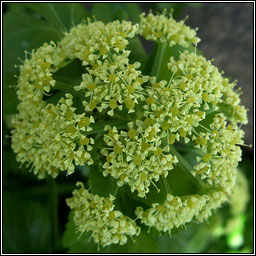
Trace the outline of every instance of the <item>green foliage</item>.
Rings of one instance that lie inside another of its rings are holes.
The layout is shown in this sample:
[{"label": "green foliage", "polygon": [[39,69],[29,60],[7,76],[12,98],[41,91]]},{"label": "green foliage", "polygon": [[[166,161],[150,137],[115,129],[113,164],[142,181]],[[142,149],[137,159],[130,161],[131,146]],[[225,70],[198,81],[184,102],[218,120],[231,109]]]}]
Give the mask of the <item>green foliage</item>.
[{"label": "green foliage", "polygon": [[89,180],[89,187],[91,187],[91,190],[93,194],[97,194],[100,196],[109,196],[109,194],[113,194],[114,190],[116,186],[116,182],[115,181],[111,176],[105,177],[103,175],[98,169],[96,166],[90,166],[89,171],[89,176],[88,174]]},{"label": "green foliage", "polygon": [[50,253],[50,223],[49,218],[45,210],[42,205],[36,202],[25,200],[19,200],[9,193],[4,193],[3,202],[3,250],[4,253]]},{"label": "green foliage", "polygon": [[158,238],[158,244],[160,249],[160,253],[166,253],[170,252],[175,253],[199,253],[203,251],[207,245],[211,236],[209,228],[208,230],[206,224],[197,224],[193,223],[188,225],[187,228],[170,237],[167,233],[163,235]]},{"label": "green foliage", "polygon": [[11,72],[5,73],[3,73],[3,113],[6,114],[15,114],[17,111],[16,107],[18,103],[18,101],[15,88],[16,82],[15,73]]},{"label": "green foliage", "polygon": [[97,3],[99,4],[94,4],[91,11],[91,17],[95,16],[96,20],[98,20],[102,21],[106,23],[117,19],[120,20],[127,19],[125,20],[130,20],[134,22],[138,22],[139,20],[139,14],[142,12],[138,4],[130,3]]}]

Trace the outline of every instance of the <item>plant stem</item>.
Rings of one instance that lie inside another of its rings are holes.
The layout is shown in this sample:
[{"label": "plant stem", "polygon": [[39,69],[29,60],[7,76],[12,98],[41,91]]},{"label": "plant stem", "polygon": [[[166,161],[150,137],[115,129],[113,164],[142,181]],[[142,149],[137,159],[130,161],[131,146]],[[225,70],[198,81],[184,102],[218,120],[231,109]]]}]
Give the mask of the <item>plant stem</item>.
[{"label": "plant stem", "polygon": [[193,176],[191,172],[193,171],[193,169],[191,165],[179,154],[173,145],[171,145],[170,148],[170,152],[177,157],[179,162],[178,163],[179,166],[183,168],[180,168],[185,171],[185,172],[200,190],[205,190],[207,185],[208,184],[203,183],[201,179],[198,178]]},{"label": "plant stem", "polygon": [[157,50],[153,65],[150,76],[155,76],[157,81],[160,71],[161,67],[162,67],[161,63],[162,63],[166,48],[167,44],[168,43],[159,43],[157,47]]},{"label": "plant stem", "polygon": [[196,148],[192,148],[181,146],[176,146],[176,150],[180,152],[190,153],[194,153],[193,154],[202,156],[203,154],[201,150]]},{"label": "plant stem", "polygon": [[117,185],[116,185],[112,191],[112,193],[111,194],[116,198],[120,187]]},{"label": "plant stem", "polygon": [[169,184],[166,178],[162,175],[161,176],[161,180],[163,184],[164,189],[165,187],[166,193],[167,194],[172,194],[171,191]]},{"label": "plant stem", "polygon": [[104,132],[104,129],[106,125],[110,125],[111,127],[115,126],[118,130],[121,129],[126,129],[128,128],[127,123],[127,121],[120,121],[116,120],[118,121],[108,121],[96,123],[91,125],[92,129],[91,131],[85,132],[83,133],[86,135],[94,134],[102,132]]},{"label": "plant stem", "polygon": [[59,81],[56,81],[56,82],[54,87],[58,89],[67,93],[69,93],[78,97],[82,99],[86,98],[84,93],[80,91],[76,91],[73,86],[70,85]]},{"label": "plant stem", "polygon": [[52,244],[52,252],[54,253],[56,250],[56,248],[58,240],[58,202],[57,189],[56,182],[54,178],[50,177],[48,180],[49,184],[49,208],[51,224],[52,238],[51,240]]}]

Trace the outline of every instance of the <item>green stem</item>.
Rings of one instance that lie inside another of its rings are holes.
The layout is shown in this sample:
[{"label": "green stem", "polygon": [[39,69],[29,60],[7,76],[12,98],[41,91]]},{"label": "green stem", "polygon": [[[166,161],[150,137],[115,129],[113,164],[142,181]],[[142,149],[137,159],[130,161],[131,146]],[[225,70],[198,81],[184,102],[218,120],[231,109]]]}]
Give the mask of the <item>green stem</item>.
[{"label": "green stem", "polygon": [[163,184],[163,186],[165,189],[167,194],[172,194],[171,191],[168,181],[164,176],[161,176],[161,180]]},{"label": "green stem", "polygon": [[70,85],[59,81],[56,81],[55,85],[54,87],[58,89],[67,93],[69,93],[82,99],[86,98],[84,93],[80,91],[76,91],[73,86]]},{"label": "green stem", "polygon": [[177,157],[179,162],[178,163],[179,166],[183,168],[180,168],[185,171],[185,172],[200,190],[205,190],[207,186],[202,180],[192,175],[193,167],[179,154],[173,145],[171,145],[170,148],[170,152]]},{"label": "green stem", "polygon": [[117,185],[113,188],[113,189],[111,194],[116,198],[120,187]]},{"label": "green stem", "polygon": [[159,43],[157,47],[157,50],[153,65],[150,76],[155,76],[157,81],[157,79],[158,79],[161,67],[162,67],[161,63],[163,62],[163,58],[166,50],[167,44],[168,43]]},{"label": "green stem", "polygon": [[177,151],[187,153],[191,153],[196,155],[203,156],[203,154],[201,150],[196,148],[192,148],[181,146],[176,146]]},{"label": "green stem", "polygon": [[122,129],[126,129],[128,128],[127,123],[127,121],[120,121],[116,120],[118,121],[109,121],[96,123],[91,125],[92,129],[91,131],[85,132],[84,133],[85,135],[89,135],[99,133],[104,132],[104,129],[106,125],[110,125],[111,127],[115,126],[118,130]]},{"label": "green stem", "polygon": [[49,200],[50,208],[49,206],[51,224],[52,236],[51,243],[52,241],[52,252],[54,253],[56,250],[56,248],[58,240],[58,202],[57,189],[56,182],[54,178],[50,177],[48,181],[49,183]]}]

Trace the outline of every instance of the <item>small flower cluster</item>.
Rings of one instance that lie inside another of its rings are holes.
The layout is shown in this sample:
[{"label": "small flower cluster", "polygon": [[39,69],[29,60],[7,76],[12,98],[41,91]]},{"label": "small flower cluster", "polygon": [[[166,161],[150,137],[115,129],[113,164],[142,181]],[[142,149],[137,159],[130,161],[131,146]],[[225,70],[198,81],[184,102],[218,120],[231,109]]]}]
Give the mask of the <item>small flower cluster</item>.
[{"label": "small flower cluster", "polygon": [[61,98],[57,105],[41,103],[41,108],[34,108],[32,112],[27,112],[27,108],[23,109],[23,104],[20,104],[19,109],[21,114],[14,117],[12,121],[15,129],[12,137],[13,143],[12,145],[13,149],[17,154],[17,160],[23,163],[33,164],[30,167],[39,178],[44,178],[47,173],[55,178],[58,174],[59,170],[63,171],[67,170],[69,174],[73,173],[76,165],[92,164],[93,161],[89,152],[92,150],[93,138],[89,138],[85,135],[83,133],[91,130],[90,124],[94,122],[93,116],[88,117],[83,114],[79,115],[75,113],[75,108],[72,107],[72,95],[66,93],[66,98]]},{"label": "small flower cluster", "polygon": [[77,185],[82,187],[73,191],[73,197],[67,199],[67,203],[70,208],[74,210],[74,221],[78,231],[82,234],[82,233],[87,231],[91,231],[94,242],[100,244],[104,247],[111,244],[117,244],[124,245],[127,241],[127,236],[138,236],[140,233],[140,228],[136,225],[135,221],[127,216],[123,215],[120,211],[114,210],[113,200],[114,202],[115,198],[111,195],[106,198],[91,194],[88,190],[86,190],[81,182],[77,182]]},{"label": "small flower cluster", "polygon": [[198,164],[194,166],[195,172],[194,170],[193,175],[199,174],[202,179],[206,179],[209,184],[214,184],[215,186],[219,186],[229,192],[235,184],[236,176],[236,170],[238,163],[241,159],[241,155],[242,153],[240,147],[236,144],[243,144],[243,140],[244,132],[237,127],[239,126],[228,124],[225,116],[221,113],[214,116],[213,121],[210,125],[210,129],[203,127],[203,131],[197,134],[197,136],[193,136],[193,139],[196,143],[195,147],[201,149],[202,155],[197,157]]},{"label": "small flower cluster", "polygon": [[45,44],[36,51],[32,51],[31,57],[26,59],[20,69],[17,94],[21,102],[18,106],[19,114],[12,117],[12,122],[14,129],[12,132],[12,148],[17,154],[17,160],[23,163],[27,163],[27,166],[31,165],[31,169],[40,178],[44,178],[47,173],[55,178],[58,174],[59,170],[63,171],[67,170],[69,175],[74,171],[75,165],[92,164],[93,161],[89,152],[92,150],[93,138],[89,138],[83,133],[91,130],[90,124],[94,122],[93,116],[86,116],[84,113],[79,115],[75,113],[75,109],[73,106],[73,96],[67,93],[64,98],[60,99],[56,106],[45,101],[43,97],[50,92],[51,87],[55,86],[56,81],[53,78],[53,74],[65,62],[66,54],[52,42],[49,44]]},{"label": "small flower cluster", "polygon": [[218,103],[222,102],[221,85],[222,81],[222,77],[217,68],[212,65],[210,61],[207,61],[204,57],[185,51],[180,53],[178,61],[171,57],[168,66],[172,74],[169,83],[165,81],[156,82],[154,78],[151,79],[151,86],[146,90],[148,95],[145,102],[144,109],[144,116],[154,122],[160,123],[163,131],[162,136],[164,137],[168,136],[171,144],[183,137],[185,143],[189,142],[195,129],[206,116],[205,111],[210,108],[215,108]]},{"label": "small flower cluster", "polygon": [[188,47],[190,43],[197,44],[200,40],[196,35],[196,31],[185,25],[183,20],[177,23],[173,18],[171,13],[169,18],[166,14],[166,10],[162,14],[158,15],[154,15],[150,12],[146,17],[144,12],[140,16],[140,34],[148,40],[158,41],[162,43],[164,42],[168,42],[170,47],[176,45],[180,45],[184,47]]},{"label": "small flower cluster", "polygon": [[[236,123],[247,124],[248,122],[247,115],[247,111],[244,106],[240,105],[240,94],[233,90],[236,85],[236,81],[232,82],[234,83],[229,83],[228,79],[226,77],[222,82],[223,88],[222,86],[223,100],[223,111],[229,115],[230,119],[231,122]],[[240,87],[238,90],[241,89]]]},{"label": "small flower cluster", "polygon": [[144,211],[142,207],[137,207],[135,212],[138,218],[141,219],[141,222],[150,227],[155,227],[158,231],[162,232],[166,232],[168,231],[171,235],[171,231],[174,227],[178,228],[183,226],[187,223],[191,222],[192,220],[196,220],[200,222],[208,218],[211,214],[212,209],[215,209],[220,206],[223,202],[227,200],[225,193],[221,191],[216,191],[208,193],[207,195],[195,195],[187,196],[183,197],[175,196],[168,194],[166,200],[163,204],[156,203],[152,205],[152,207]]},{"label": "small flower cluster", "polygon": [[143,122],[137,120],[136,124],[133,122],[128,123],[129,128],[128,132],[122,131],[119,133],[116,128],[106,127],[108,134],[104,134],[104,139],[108,147],[102,150],[102,154],[106,157],[106,162],[102,167],[106,169],[103,173],[105,176],[110,174],[119,181],[117,183],[120,187],[125,183],[129,184],[133,193],[137,189],[138,197],[145,197],[145,194],[149,192],[149,187],[153,182],[152,180],[158,181],[160,176],[162,175],[166,177],[171,169],[173,169],[173,164],[177,163],[177,158],[165,151],[167,151],[161,144],[161,137],[158,135],[160,130],[158,124],[152,125],[147,127]]},{"label": "small flower cluster", "polygon": [[107,108],[107,114],[113,116],[115,109],[122,110],[124,104],[129,113],[134,112],[134,107],[143,96],[141,92],[143,89],[141,85],[147,81],[147,78],[141,75],[141,71],[138,70],[141,63],[137,62],[130,64],[128,59],[130,51],[126,49],[128,44],[128,38],[133,38],[138,32],[138,24],[134,25],[130,22],[122,21],[123,22],[116,21],[106,24],[99,22],[90,23],[87,25],[79,25],[73,28],[60,43],[60,44],[66,51],[70,59],[77,58],[81,60],[84,66],[86,66],[85,74],[82,75],[82,81],[80,85],[75,86],[75,90],[83,92],[85,97],[83,104],[85,107],[85,111],[92,111],[96,108],[100,112]]}]

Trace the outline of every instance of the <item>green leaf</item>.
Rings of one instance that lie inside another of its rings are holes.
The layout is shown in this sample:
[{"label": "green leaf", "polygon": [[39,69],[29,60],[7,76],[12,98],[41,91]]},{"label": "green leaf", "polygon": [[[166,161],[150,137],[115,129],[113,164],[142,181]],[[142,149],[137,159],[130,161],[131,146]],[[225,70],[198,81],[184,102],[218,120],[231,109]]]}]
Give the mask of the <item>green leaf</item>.
[{"label": "green leaf", "polygon": [[138,4],[132,3],[95,3],[93,6],[91,11],[91,15],[96,17],[97,20],[105,22],[105,23],[110,22],[114,20],[129,20],[135,22],[139,22],[139,16],[142,11],[141,10]]},{"label": "green leaf", "polygon": [[80,23],[81,21],[87,17],[87,13],[85,9],[81,4],[77,3],[27,3],[26,7],[31,9],[41,16],[42,17],[48,22],[50,26],[55,28],[60,31],[59,32],[68,30],[73,26]]},{"label": "green leaf", "polygon": [[65,83],[71,84],[72,88],[73,87],[80,84],[82,80],[82,75],[85,71],[85,69],[82,65],[81,61],[77,59],[76,59],[67,65],[61,68],[56,72],[54,73],[53,77],[58,81]]},{"label": "green leaf", "polygon": [[139,16],[142,12],[142,9],[140,7],[137,3],[123,3],[121,4],[123,8],[127,11],[129,18],[130,21],[137,23],[139,23],[140,19],[139,20]]},{"label": "green leaf", "polygon": [[13,114],[17,113],[17,105],[19,101],[18,100],[15,87],[13,87],[17,84],[17,80],[15,77],[16,73],[4,73],[3,76],[3,114],[5,115],[9,114]]},{"label": "green leaf", "polygon": [[16,72],[15,64],[19,64],[18,62],[18,58],[24,59],[24,50],[30,51],[39,47],[45,42],[48,42],[52,40],[59,40],[59,31],[49,26],[48,26],[46,22],[38,18],[22,13],[9,12],[4,15],[3,20],[3,32],[4,36],[3,41],[3,53],[4,51],[3,60],[3,68],[4,72]]},{"label": "green leaf", "polygon": [[103,176],[102,171],[101,173],[95,165],[89,167],[89,172],[88,176],[89,180],[88,181],[90,188],[90,189],[93,194],[97,194],[100,196],[104,196],[106,197],[110,195],[108,194],[113,194],[113,193],[117,187],[116,181],[109,175],[106,177]]},{"label": "green leaf", "polygon": [[147,232],[147,229],[142,228],[141,231],[140,235],[138,237],[134,237],[135,241],[136,242],[132,242],[130,239],[127,245],[128,248],[128,252],[131,253],[159,253],[158,245],[156,236],[151,234]]},{"label": "green leaf", "polygon": [[203,251],[207,245],[211,238],[211,233],[208,229],[207,231],[207,226],[204,224],[198,224],[192,223],[194,224],[189,224],[185,230],[181,230],[176,234],[171,236],[171,237],[167,234],[158,237],[158,244],[160,252],[161,253],[198,253],[203,252]]},{"label": "green leaf", "polygon": [[48,216],[45,210],[39,203],[31,201],[18,200],[10,194],[5,193],[3,199],[3,253],[49,253],[50,241],[50,224]]},{"label": "green leaf", "polygon": [[102,22],[106,23],[112,21],[114,16],[116,12],[116,7],[115,9],[116,4],[104,3],[94,3],[91,11],[91,15],[94,16],[95,16],[96,20],[102,21]]},{"label": "green leaf", "polygon": [[66,225],[66,228],[63,235],[62,242],[63,246],[68,248],[72,246],[73,244],[77,242],[78,238],[78,234],[79,235],[76,231],[75,225],[73,220],[74,214],[73,210],[72,212],[71,210],[68,216],[68,221]]},{"label": "green leaf", "polygon": [[[81,22],[87,16],[84,8],[79,4],[74,3],[70,4],[64,3],[31,3],[17,4],[6,13],[3,18],[3,31],[4,37],[3,41],[4,63],[4,72],[14,72],[18,71],[13,66],[18,63],[18,58],[24,59],[24,50],[30,51],[39,48],[44,42],[57,41],[62,37],[64,30],[68,30],[72,26]],[[12,6],[11,2],[8,6]],[[24,11],[17,11],[22,10]]]},{"label": "green leaf", "polygon": [[142,71],[144,68],[144,66],[146,62],[147,58],[148,58],[144,48],[140,39],[137,36],[132,39],[129,40],[129,45],[128,43],[127,49],[131,51],[130,55],[129,56],[129,61],[131,64],[135,62],[140,62],[142,66],[140,68]]}]

